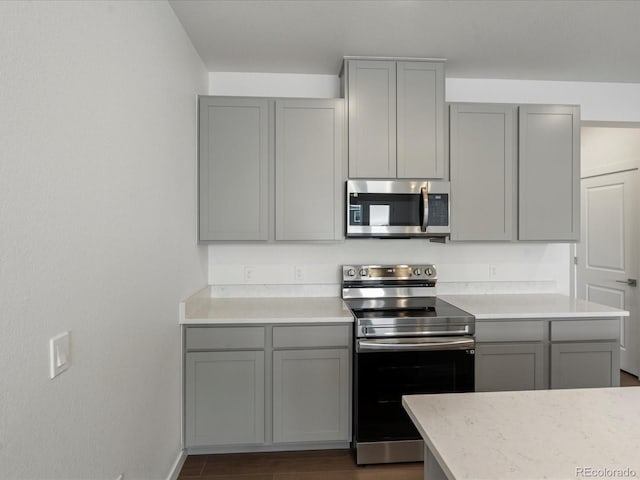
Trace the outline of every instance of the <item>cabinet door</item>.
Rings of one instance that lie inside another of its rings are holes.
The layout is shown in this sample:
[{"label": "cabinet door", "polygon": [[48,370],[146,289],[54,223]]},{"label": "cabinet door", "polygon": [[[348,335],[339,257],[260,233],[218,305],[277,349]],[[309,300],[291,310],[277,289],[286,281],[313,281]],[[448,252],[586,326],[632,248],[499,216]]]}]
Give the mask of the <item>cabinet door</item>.
[{"label": "cabinet door", "polygon": [[515,105],[479,104],[453,104],[450,108],[451,227],[451,240],[512,240],[514,236],[515,220],[516,150]]},{"label": "cabinet door", "polygon": [[351,60],[347,62],[348,86],[348,132],[349,178],[396,178],[396,61],[377,61]]},{"label": "cabinet door", "polygon": [[475,362],[476,380],[476,391],[506,391],[546,389],[548,384],[545,373],[545,363],[544,358],[545,350],[543,342],[513,343],[477,344]]},{"label": "cabinet door", "polygon": [[268,236],[268,139],[269,129],[268,120],[269,100],[257,98],[199,97],[199,237],[201,241],[214,240],[266,240]]},{"label": "cabinet door", "polygon": [[334,240],[343,238],[344,197],[343,148],[344,122],[344,101],[340,99],[276,100],[276,240]]},{"label": "cabinet door", "polygon": [[444,67],[442,63],[434,62],[404,61],[397,64],[397,178],[442,178],[446,177],[445,168],[444,141]]},{"label": "cabinet door", "polygon": [[264,440],[264,425],[265,421],[264,402],[265,393],[264,384],[264,351],[231,351],[227,352],[195,352],[186,354],[185,413],[186,447],[243,444],[262,444]]},{"label": "cabinet door", "polygon": [[527,105],[520,107],[519,114],[519,240],[561,241],[579,241],[579,209],[580,131],[579,106]]},{"label": "cabinet door", "polygon": [[620,378],[619,369],[620,355],[618,342],[578,342],[576,343],[555,343],[551,345],[551,388],[576,388],[609,387],[619,386]]},{"label": "cabinet door", "polygon": [[348,349],[319,349],[315,350],[285,350],[273,352],[273,443],[319,441],[343,441],[349,439],[349,358]]}]

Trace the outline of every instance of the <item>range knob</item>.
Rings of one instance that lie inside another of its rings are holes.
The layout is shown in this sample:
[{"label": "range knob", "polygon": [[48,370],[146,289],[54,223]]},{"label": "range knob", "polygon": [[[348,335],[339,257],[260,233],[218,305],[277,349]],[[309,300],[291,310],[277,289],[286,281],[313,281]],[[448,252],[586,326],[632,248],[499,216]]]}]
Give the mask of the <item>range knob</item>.
[{"label": "range knob", "polygon": [[422,273],[422,271],[420,269],[416,268],[413,270],[413,274],[416,276],[420,276]]},{"label": "range knob", "polygon": [[366,269],[361,269],[359,272],[360,276],[367,276],[368,273]]},{"label": "range knob", "polygon": [[425,274],[428,276],[432,276],[433,274],[433,269],[429,267],[425,269]]},{"label": "range knob", "polygon": [[355,276],[356,272],[355,269],[352,268],[347,271],[347,275],[350,277],[351,277]]}]

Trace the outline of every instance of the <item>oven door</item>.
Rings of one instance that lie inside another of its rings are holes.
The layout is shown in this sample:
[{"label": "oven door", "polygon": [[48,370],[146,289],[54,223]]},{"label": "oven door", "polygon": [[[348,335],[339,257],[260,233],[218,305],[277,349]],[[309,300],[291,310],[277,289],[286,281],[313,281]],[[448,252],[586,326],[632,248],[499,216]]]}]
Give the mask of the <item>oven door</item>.
[{"label": "oven door", "polygon": [[355,356],[354,427],[355,443],[398,441],[420,439],[419,434],[401,404],[402,395],[462,392],[474,392],[474,365],[475,343],[473,337],[457,337],[392,339],[357,339]]}]

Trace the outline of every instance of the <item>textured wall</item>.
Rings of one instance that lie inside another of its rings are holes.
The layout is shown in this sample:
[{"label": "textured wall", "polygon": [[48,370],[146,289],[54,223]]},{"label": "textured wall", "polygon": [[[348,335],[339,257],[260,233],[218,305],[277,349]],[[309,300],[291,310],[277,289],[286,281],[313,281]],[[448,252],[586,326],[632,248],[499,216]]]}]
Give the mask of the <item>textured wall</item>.
[{"label": "textured wall", "polygon": [[[196,246],[196,94],[207,91],[206,71],[169,5],[164,2],[4,2],[0,2],[0,362],[0,479],[114,479],[122,472],[127,479],[166,479],[180,451],[180,335],[177,306],[180,299],[206,284],[206,249]],[[53,381],[48,378],[48,338],[62,331],[71,330],[72,367]]]}]

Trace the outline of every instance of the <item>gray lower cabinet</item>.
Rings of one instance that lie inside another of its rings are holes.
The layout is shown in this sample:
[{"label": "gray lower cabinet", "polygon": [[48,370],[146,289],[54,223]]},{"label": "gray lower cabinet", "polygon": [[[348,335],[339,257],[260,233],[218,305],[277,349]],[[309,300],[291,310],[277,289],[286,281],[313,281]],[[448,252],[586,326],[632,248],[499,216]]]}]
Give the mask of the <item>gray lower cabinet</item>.
[{"label": "gray lower cabinet", "polygon": [[547,375],[545,375],[545,348],[543,342],[515,342],[511,343],[496,343],[478,344],[476,350],[476,391],[506,391],[548,389]]},{"label": "gray lower cabinet", "polygon": [[519,107],[519,240],[558,241],[578,241],[580,233],[580,195],[579,184],[580,162],[580,115],[578,106],[542,105],[524,105]]},{"label": "gray lower cabinet", "polygon": [[552,321],[550,325],[551,353],[551,388],[572,388],[605,387],[619,386],[620,380],[620,344],[619,340],[620,332],[620,322],[616,317],[606,319],[589,319],[570,322]]},{"label": "gray lower cabinet", "polygon": [[344,99],[282,99],[200,96],[199,102],[199,241],[290,240],[339,240],[343,238],[344,198],[343,187],[346,176],[344,164]]},{"label": "gray lower cabinet", "polygon": [[279,443],[348,440],[349,430],[349,351],[345,348],[335,349],[289,350],[273,351],[273,443]]},{"label": "gray lower cabinet", "polygon": [[348,138],[349,178],[447,178],[445,147],[444,65],[442,61],[371,59],[346,59],[343,70],[345,95],[348,107]]},{"label": "gray lower cabinet", "polygon": [[579,388],[612,387],[619,386],[620,382],[619,359],[619,342],[574,342],[572,343],[552,343],[551,348],[551,388]]},{"label": "gray lower cabinet", "polygon": [[184,439],[187,450],[193,453],[209,453],[263,451],[303,448],[347,448],[350,437],[351,413],[351,324],[321,324],[222,326],[184,326]]},{"label": "gray lower cabinet", "polygon": [[517,106],[505,104],[478,104],[460,103],[450,105],[450,170],[451,192],[451,240],[463,241],[512,240],[515,236],[516,214],[516,181],[517,141],[516,136]]},{"label": "gray lower cabinet", "polygon": [[484,320],[476,322],[476,351],[475,366],[477,391],[487,391],[600,387],[619,386],[620,353],[619,344],[619,318],[614,318],[560,319]]},{"label": "gray lower cabinet", "polygon": [[185,422],[186,446],[209,445],[259,444],[264,443],[265,403],[264,351],[217,351],[215,352],[191,352],[186,354]]}]

